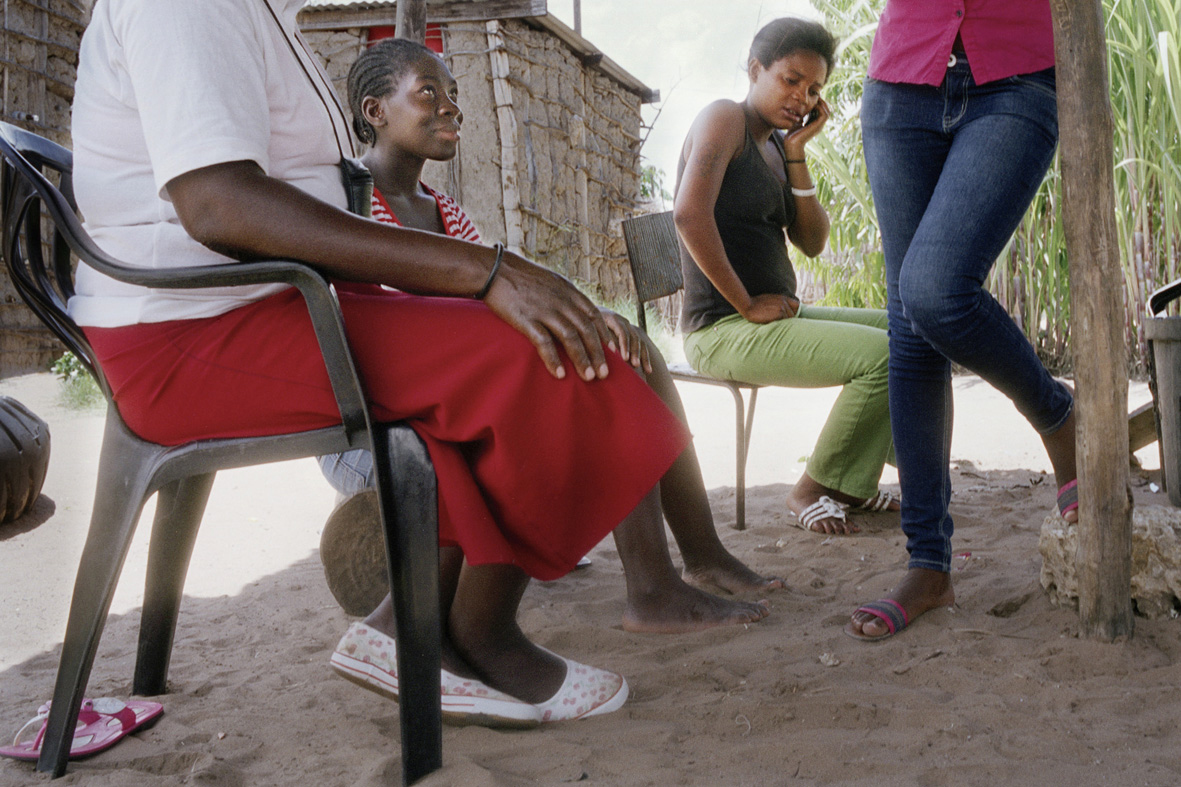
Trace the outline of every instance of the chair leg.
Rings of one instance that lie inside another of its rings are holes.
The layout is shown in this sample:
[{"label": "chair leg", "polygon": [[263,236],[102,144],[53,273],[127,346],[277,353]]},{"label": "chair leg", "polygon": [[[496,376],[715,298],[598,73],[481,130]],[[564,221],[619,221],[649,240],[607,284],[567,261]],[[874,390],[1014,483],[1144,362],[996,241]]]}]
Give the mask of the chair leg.
[{"label": "chair leg", "polygon": [[758,392],[759,388],[752,388],[750,397],[748,403],[744,435],[745,435],[743,460],[744,468],[747,461],[754,420]]},{"label": "chair leg", "polygon": [[[742,461],[745,481],[745,470],[749,456],[749,452],[758,393],[759,388],[752,388],[750,397],[748,403],[744,436],[744,449]],[[745,496],[745,484],[743,490],[743,496]]]},{"label": "chair leg", "polygon": [[[745,530],[745,477],[746,461],[748,452],[749,430],[747,420],[744,416],[744,401],[741,390],[737,385],[726,385],[727,389],[731,392],[735,402],[736,424],[736,514],[735,530]],[[753,423],[753,402],[752,398],[751,423]]]},{"label": "chair leg", "polygon": [[91,524],[77,574],[51,707],[37,768],[41,772],[51,772],[54,778],[64,775],[79,711],[108,612],[144,501],[149,477],[136,471],[153,466],[152,458],[143,446],[125,437],[115,417],[109,415],[100,458],[96,495]]},{"label": "chair leg", "polygon": [[436,478],[427,450],[420,438],[408,426],[394,426],[377,436],[385,441],[373,446],[379,491],[379,505],[384,523],[391,584],[397,624],[397,658],[400,689],[400,718],[404,784],[409,785],[442,767],[441,699],[440,694],[441,646]]},{"label": "chair leg", "polygon": [[159,491],[156,511],[150,543],[136,665],[132,693],[138,695],[158,695],[166,692],[166,683],[176,624],[187,571],[198,531],[216,473],[208,473],[173,482]]}]

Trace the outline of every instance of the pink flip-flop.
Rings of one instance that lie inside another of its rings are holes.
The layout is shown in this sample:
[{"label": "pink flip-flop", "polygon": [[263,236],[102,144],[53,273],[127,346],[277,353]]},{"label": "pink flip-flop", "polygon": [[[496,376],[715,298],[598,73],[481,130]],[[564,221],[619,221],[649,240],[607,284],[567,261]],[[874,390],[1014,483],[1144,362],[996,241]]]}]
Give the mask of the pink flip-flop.
[{"label": "pink flip-flop", "polygon": [[880,641],[893,636],[907,627],[910,622],[906,610],[895,600],[888,598],[883,598],[860,607],[854,613],[867,613],[885,624],[887,628],[886,632],[875,636],[862,633],[854,628],[851,620],[844,628],[844,633],[853,638],[863,641]]},{"label": "pink flip-flop", "polygon": [[1078,490],[1078,480],[1075,479],[1062,486],[1058,491],[1057,498],[1057,504],[1061,515],[1064,519],[1072,511],[1077,511],[1079,507]]},{"label": "pink flip-flop", "polygon": [[[137,700],[125,701],[113,698],[84,699],[81,707],[69,755],[69,759],[79,759],[97,754],[111,747],[131,733],[148,725],[164,713],[161,703]],[[39,758],[48,720],[50,706],[48,702],[39,708],[37,714],[18,731],[11,746],[0,747],[0,755],[26,761],[34,761]]]}]

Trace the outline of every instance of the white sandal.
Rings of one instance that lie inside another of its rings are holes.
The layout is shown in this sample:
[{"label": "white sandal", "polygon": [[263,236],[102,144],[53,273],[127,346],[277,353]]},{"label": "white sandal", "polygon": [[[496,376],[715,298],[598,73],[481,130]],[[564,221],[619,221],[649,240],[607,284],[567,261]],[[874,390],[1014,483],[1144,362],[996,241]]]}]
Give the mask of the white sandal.
[{"label": "white sandal", "polygon": [[798,527],[811,532],[825,532],[821,530],[814,530],[813,525],[818,522],[829,519],[837,520],[843,524],[847,521],[844,507],[828,496],[821,496],[818,501],[804,509],[798,516]]},{"label": "white sandal", "polygon": [[890,491],[878,490],[876,494],[862,503],[851,507],[850,510],[856,512],[869,512],[874,513],[888,511],[890,505],[899,500]]}]

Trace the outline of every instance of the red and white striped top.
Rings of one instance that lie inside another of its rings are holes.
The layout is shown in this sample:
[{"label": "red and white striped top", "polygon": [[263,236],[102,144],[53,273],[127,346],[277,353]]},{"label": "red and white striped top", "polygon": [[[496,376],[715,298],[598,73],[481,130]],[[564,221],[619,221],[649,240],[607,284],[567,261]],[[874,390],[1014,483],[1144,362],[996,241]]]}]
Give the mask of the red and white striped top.
[{"label": "red and white striped top", "polygon": [[[419,184],[435,199],[446,235],[467,241],[480,243],[480,236],[470,219],[454,199],[443,193],[435,190],[425,184]],[[372,199],[372,217],[380,222],[402,226],[378,189],[374,187]]]}]

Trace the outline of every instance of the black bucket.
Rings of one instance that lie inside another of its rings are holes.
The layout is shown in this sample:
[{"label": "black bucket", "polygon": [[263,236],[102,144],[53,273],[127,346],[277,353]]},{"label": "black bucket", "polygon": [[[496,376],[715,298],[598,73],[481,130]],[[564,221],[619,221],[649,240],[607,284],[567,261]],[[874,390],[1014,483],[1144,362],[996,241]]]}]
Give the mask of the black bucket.
[{"label": "black bucket", "polygon": [[1181,508],[1181,317],[1160,317],[1169,303],[1181,296],[1181,279],[1155,291],[1149,300],[1145,331],[1149,344],[1152,370],[1154,406],[1156,411],[1163,480],[1171,503]]}]

